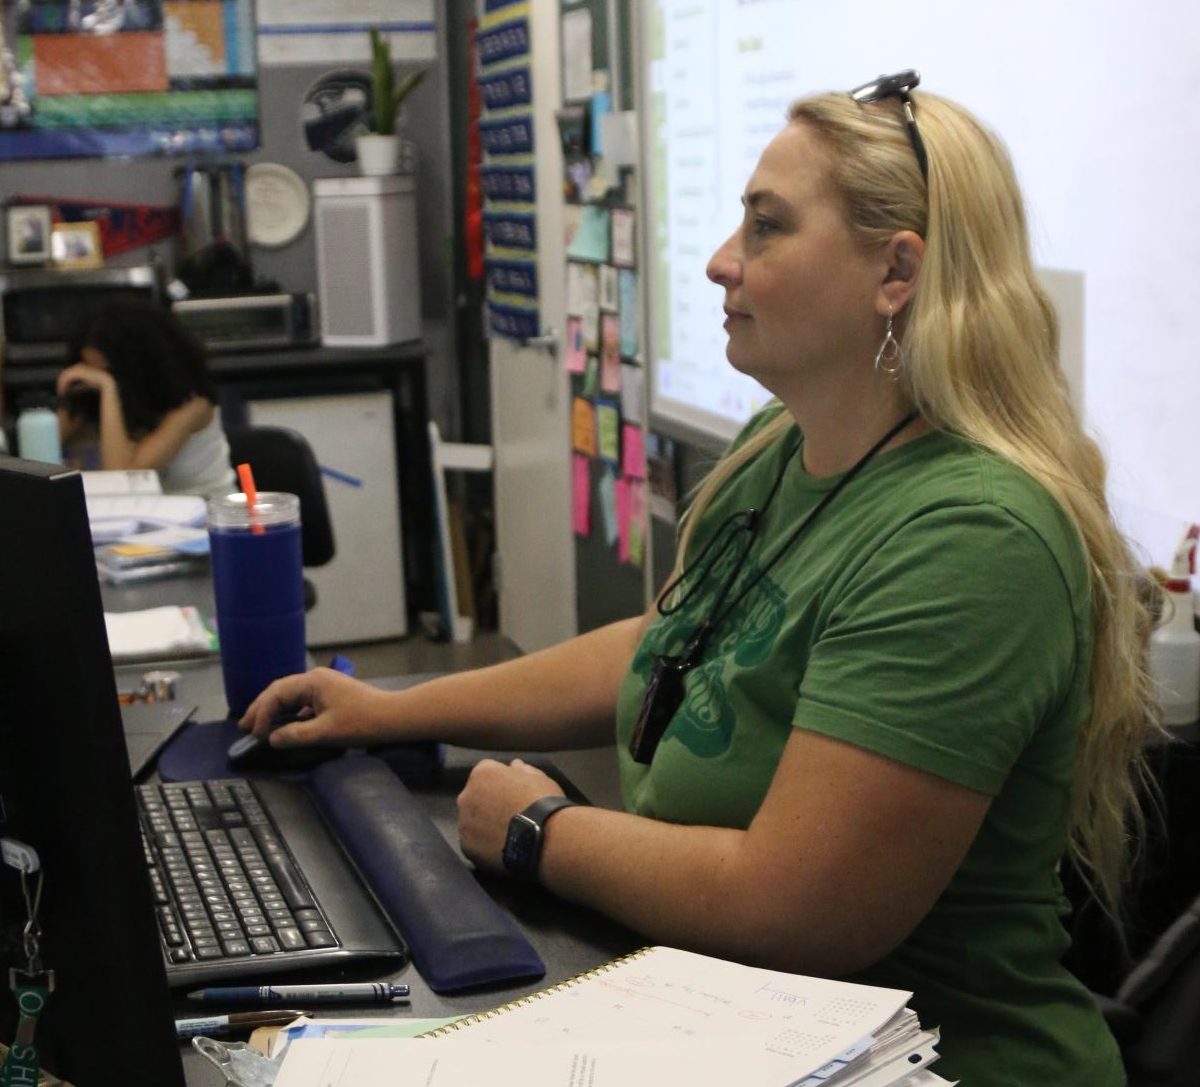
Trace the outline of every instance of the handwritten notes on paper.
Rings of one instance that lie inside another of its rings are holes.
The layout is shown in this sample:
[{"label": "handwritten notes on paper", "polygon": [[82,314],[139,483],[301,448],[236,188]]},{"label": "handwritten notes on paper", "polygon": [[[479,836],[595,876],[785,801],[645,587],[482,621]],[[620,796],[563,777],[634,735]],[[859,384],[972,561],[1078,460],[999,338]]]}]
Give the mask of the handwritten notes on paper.
[{"label": "handwritten notes on paper", "polygon": [[620,393],[621,397],[621,409],[624,420],[629,423],[642,423],[646,422],[645,397],[645,371],[638,365],[623,365]]},{"label": "handwritten notes on paper", "polygon": [[598,454],[601,458],[616,466],[620,464],[619,435],[619,416],[617,403],[597,399],[595,407],[595,420]]},{"label": "handwritten notes on paper", "polygon": [[572,316],[567,319],[566,346],[566,368],[569,373],[582,374],[586,371],[587,353],[583,336],[582,323],[581,318]]},{"label": "handwritten notes on paper", "polygon": [[622,370],[619,351],[619,319],[615,313],[602,313],[600,319],[601,387],[605,392],[616,393],[620,391]]},{"label": "handwritten notes on paper", "polygon": [[639,347],[639,309],[637,272],[627,269],[620,269],[618,275],[618,306],[620,317],[620,328],[619,346],[621,356],[632,358],[637,355]]},{"label": "handwritten notes on paper", "polygon": [[627,423],[622,427],[623,439],[623,456],[622,461],[625,474],[636,479],[646,479],[646,461],[644,447],[644,437],[641,427]]},{"label": "handwritten notes on paper", "polygon": [[654,948],[488,1016],[464,1021],[451,1036],[421,1039],[298,1039],[290,1044],[275,1087],[386,1087],[398,1083],[459,1087],[485,1082],[495,1087],[562,1087],[583,1083],[604,1087],[723,1087],[735,1082],[776,1087],[803,1081],[865,1039],[882,1033],[912,994],[901,991],[800,976],[734,964],[670,948]]},{"label": "handwritten notes on paper", "polygon": [[616,487],[617,477],[609,467],[606,465],[597,487],[602,515],[602,521],[606,544],[611,547],[617,542],[619,534],[619,523],[616,502]]},{"label": "handwritten notes on paper", "polygon": [[[567,252],[567,259],[600,263],[608,262],[610,254],[610,212],[598,205],[584,205],[578,228]],[[630,261],[632,264],[632,248],[630,248]],[[630,246],[632,246],[632,235],[630,235]]]},{"label": "handwritten notes on paper", "polygon": [[630,209],[618,209],[611,211],[611,241],[612,263],[619,267],[630,268],[635,267],[635,212]]},{"label": "handwritten notes on paper", "polygon": [[572,407],[572,448],[578,453],[588,456],[595,456],[597,452],[596,437],[596,413],[591,402],[581,397],[575,397]]}]

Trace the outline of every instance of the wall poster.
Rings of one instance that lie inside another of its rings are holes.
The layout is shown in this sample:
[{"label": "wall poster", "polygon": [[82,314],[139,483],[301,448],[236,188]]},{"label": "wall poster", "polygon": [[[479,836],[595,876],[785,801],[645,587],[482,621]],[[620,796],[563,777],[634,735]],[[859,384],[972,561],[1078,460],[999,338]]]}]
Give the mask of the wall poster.
[{"label": "wall poster", "polygon": [[0,0],[0,160],[247,151],[259,146],[255,31],[252,0]]}]

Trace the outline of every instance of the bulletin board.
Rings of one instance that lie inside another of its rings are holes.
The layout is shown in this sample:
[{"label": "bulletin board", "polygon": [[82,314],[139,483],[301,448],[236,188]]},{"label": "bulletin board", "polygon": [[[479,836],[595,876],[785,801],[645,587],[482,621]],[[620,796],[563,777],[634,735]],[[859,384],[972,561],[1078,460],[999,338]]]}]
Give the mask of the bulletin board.
[{"label": "bulletin board", "polygon": [[258,99],[252,0],[124,0],[120,2],[49,0],[0,0],[0,160],[247,151],[259,146]]},{"label": "bulletin board", "polygon": [[568,234],[566,278],[566,360],[571,392],[573,523],[576,548],[577,612],[581,631],[638,613],[645,607],[649,542],[650,466],[655,450],[648,430],[637,237],[636,183],[632,169],[604,162],[600,120],[620,106],[631,107],[633,97],[620,90],[632,56],[613,26],[621,6],[604,0],[566,0],[561,4],[562,98],[568,108],[582,109],[586,117],[583,147],[565,153]]}]

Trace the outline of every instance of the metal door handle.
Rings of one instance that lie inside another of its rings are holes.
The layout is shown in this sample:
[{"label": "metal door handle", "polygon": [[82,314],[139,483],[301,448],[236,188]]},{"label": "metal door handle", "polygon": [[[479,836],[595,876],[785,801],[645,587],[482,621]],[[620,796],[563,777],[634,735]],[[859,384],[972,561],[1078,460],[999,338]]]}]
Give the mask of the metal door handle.
[{"label": "metal door handle", "polygon": [[525,339],[520,346],[527,348],[540,348],[552,353],[556,353],[559,345],[559,338],[557,330],[550,328],[543,334]]}]

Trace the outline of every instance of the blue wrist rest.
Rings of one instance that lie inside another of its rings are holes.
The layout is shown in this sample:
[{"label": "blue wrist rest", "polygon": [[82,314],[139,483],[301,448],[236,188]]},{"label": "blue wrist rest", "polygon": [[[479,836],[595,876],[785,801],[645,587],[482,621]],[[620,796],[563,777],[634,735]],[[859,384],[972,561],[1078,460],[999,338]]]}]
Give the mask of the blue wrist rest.
[{"label": "blue wrist rest", "polygon": [[311,772],[308,784],[316,802],[382,906],[410,948],[413,964],[433,991],[443,993],[501,981],[542,977],[546,967],[508,912],[489,897],[416,800],[381,760],[365,756],[326,762]]},{"label": "blue wrist rest", "polygon": [[[347,756],[346,750],[333,748],[294,748],[279,752],[283,757],[273,764],[269,758],[254,768],[230,765],[227,757],[228,747],[244,734],[233,719],[207,722],[192,722],[180,729],[159,751],[155,769],[163,782],[202,781],[234,777],[306,781],[312,769],[313,759],[303,760],[304,755],[315,755],[315,761],[341,760]],[[401,780],[419,780],[436,774],[442,765],[442,746],[434,743],[383,745],[370,749],[371,754],[384,761]],[[294,752],[299,753],[300,759],[289,757]]]}]

